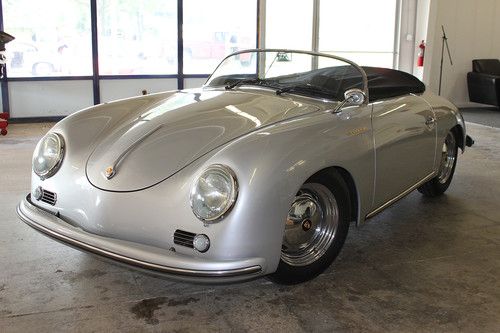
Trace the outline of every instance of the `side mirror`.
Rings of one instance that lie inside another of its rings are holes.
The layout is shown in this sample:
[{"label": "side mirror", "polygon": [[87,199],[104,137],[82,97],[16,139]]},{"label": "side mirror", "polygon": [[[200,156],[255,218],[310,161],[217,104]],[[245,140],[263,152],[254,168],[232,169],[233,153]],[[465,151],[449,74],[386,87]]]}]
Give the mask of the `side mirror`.
[{"label": "side mirror", "polygon": [[353,89],[346,90],[344,94],[344,99],[335,109],[332,113],[336,113],[340,112],[343,107],[347,104],[354,105],[361,105],[365,102],[366,98],[365,94],[362,90],[357,88],[353,88]]},{"label": "side mirror", "polygon": [[364,93],[361,89],[353,88],[355,89],[350,89],[345,92],[344,95],[345,101],[350,104],[357,105],[361,105],[365,102],[366,97]]}]

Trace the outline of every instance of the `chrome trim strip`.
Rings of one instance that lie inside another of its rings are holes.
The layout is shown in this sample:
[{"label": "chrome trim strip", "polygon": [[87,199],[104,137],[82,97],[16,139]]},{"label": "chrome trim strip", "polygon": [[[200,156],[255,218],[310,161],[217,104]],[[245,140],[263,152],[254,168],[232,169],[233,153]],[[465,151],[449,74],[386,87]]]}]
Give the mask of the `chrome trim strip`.
[{"label": "chrome trim strip", "polygon": [[366,215],[365,219],[368,219],[376,215],[385,209],[401,199],[422,185],[429,180],[436,176],[436,172],[432,172],[421,180],[401,193],[395,197],[391,199],[382,205]]},{"label": "chrome trim strip", "polygon": [[[233,277],[243,275],[248,275],[261,272],[262,268],[258,265],[236,269],[228,270],[218,270],[210,271],[187,269],[164,266],[142,261],[111,252],[60,234],[52,230],[40,225],[26,216],[21,209],[21,203],[16,208],[17,213],[21,220],[36,230],[50,237],[68,244],[82,250],[86,251],[143,269],[150,270],[162,273],[181,276],[206,278],[215,277]],[[50,214],[50,213],[38,208],[30,203],[30,196],[29,194],[24,202],[30,208],[38,211],[44,214]]]},{"label": "chrome trim strip", "polygon": [[147,133],[134,142],[120,154],[116,160],[114,161],[110,167],[111,172],[109,175],[105,175],[108,180],[114,177],[115,173],[116,175],[118,165],[122,162],[126,155],[127,155],[132,151],[141,143],[161,128],[164,126],[160,125]]}]

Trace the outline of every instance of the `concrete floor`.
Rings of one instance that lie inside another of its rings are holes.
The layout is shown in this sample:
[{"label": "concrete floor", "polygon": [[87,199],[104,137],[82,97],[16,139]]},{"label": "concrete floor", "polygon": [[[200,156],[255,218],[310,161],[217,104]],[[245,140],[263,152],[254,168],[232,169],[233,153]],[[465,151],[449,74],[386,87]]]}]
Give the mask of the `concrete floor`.
[{"label": "concrete floor", "polygon": [[465,120],[466,121],[484,125],[492,127],[500,128],[500,110],[495,107],[476,107],[472,108],[462,108],[460,109]]},{"label": "concrete floor", "polygon": [[104,331],[108,332],[143,331],[192,332],[214,331],[301,332],[363,331],[378,332],[500,332],[500,129],[469,124],[469,132],[477,142],[466,154],[460,156],[454,181],[446,195],[436,199],[427,199],[415,192],[359,229],[352,228],[343,251],[333,266],[313,281],[297,286],[278,286],[264,279],[228,286],[208,286],[179,283],[148,276],[107,263],[48,239],[21,223],[15,215],[15,206],[28,191],[31,153],[38,138],[51,125],[12,125],[9,136],[0,139],[0,332]]}]

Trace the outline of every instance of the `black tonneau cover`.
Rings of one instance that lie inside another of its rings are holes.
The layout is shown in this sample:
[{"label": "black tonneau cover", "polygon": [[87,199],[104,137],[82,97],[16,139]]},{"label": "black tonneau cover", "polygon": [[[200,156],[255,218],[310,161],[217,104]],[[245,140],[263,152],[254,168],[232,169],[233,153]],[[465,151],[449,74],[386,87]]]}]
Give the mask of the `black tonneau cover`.
[{"label": "black tonneau cover", "polygon": [[368,81],[369,97],[370,101],[378,100],[412,93],[415,94],[420,94],[425,92],[426,87],[421,81],[411,74],[397,70],[384,68],[372,67],[362,67],[365,71],[368,77]]},{"label": "black tonneau cover", "polygon": [[[356,88],[363,89],[362,79],[362,75],[355,66],[343,66],[329,67],[303,72],[267,78],[264,85],[273,86],[277,88],[282,88],[298,86],[309,86],[321,88],[317,91],[304,91],[301,93],[318,97],[333,98],[341,102],[344,98],[344,92],[349,89]],[[363,66],[363,69],[366,73],[368,81],[369,99],[370,102],[409,94],[422,94],[425,90],[425,85],[413,75],[397,70],[385,68]],[[212,81],[210,85],[229,85],[241,80],[256,79],[257,74],[234,74],[219,77]]]},{"label": "black tonneau cover", "polygon": [[[425,90],[425,85],[418,79],[412,75],[398,70],[383,68],[362,66],[368,78],[369,101],[373,101],[410,94],[422,94]],[[325,68],[288,76],[285,78],[276,78],[281,83],[288,83],[292,84],[298,81],[307,82],[314,86],[322,87],[327,90],[335,92],[336,98],[343,101],[343,93],[347,90],[353,88],[362,88],[362,79],[361,74],[354,66],[338,66]]]}]

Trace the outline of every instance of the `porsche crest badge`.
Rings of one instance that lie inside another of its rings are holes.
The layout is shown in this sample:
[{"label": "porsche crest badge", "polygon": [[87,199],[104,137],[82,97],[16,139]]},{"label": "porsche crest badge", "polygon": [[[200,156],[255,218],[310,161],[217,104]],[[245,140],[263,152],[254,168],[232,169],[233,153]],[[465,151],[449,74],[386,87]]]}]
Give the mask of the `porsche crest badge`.
[{"label": "porsche crest badge", "polygon": [[105,175],[108,180],[112,178],[114,176],[115,172],[114,168],[111,166],[107,168],[106,167],[105,174]]}]

